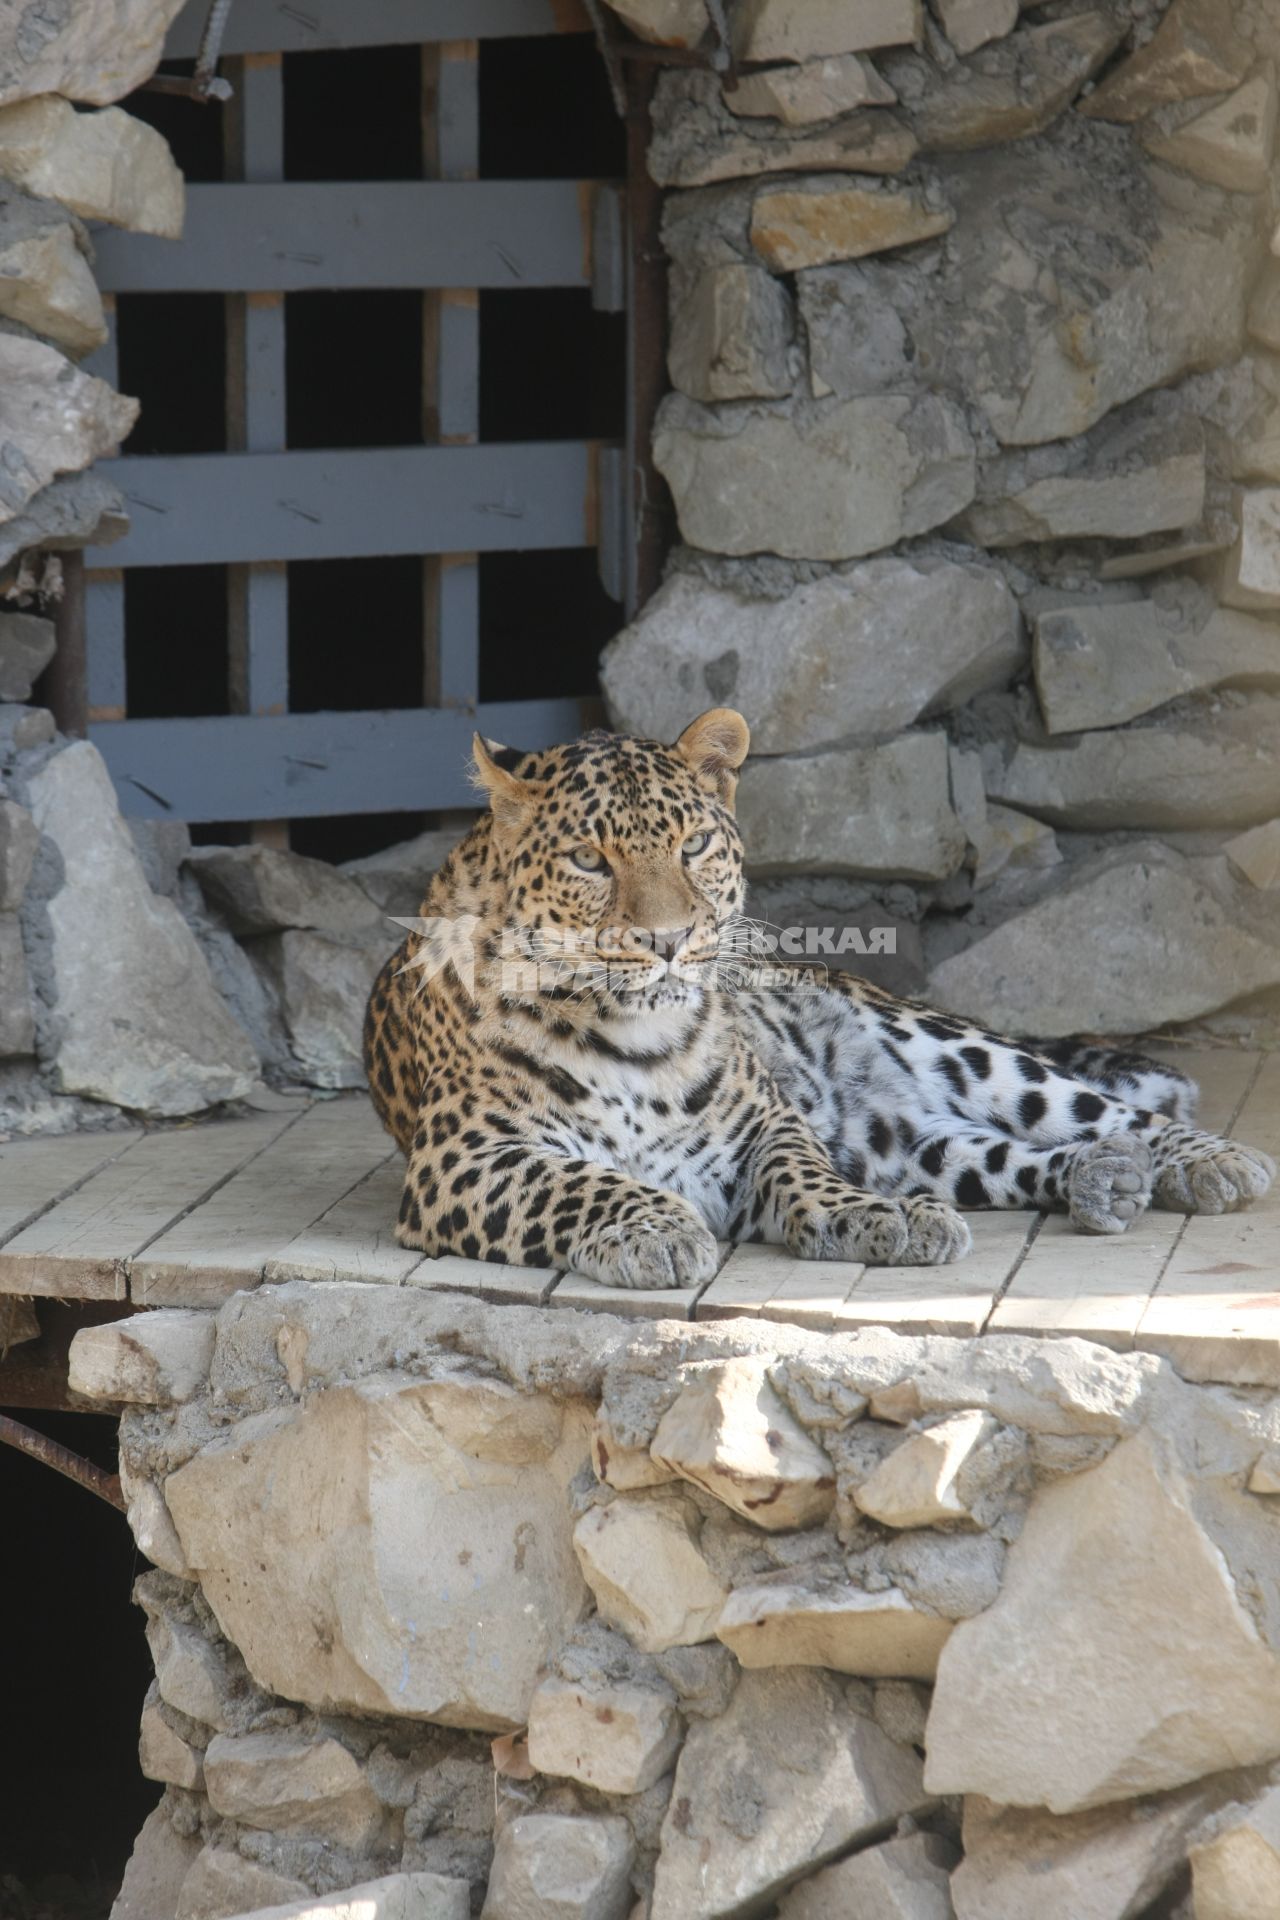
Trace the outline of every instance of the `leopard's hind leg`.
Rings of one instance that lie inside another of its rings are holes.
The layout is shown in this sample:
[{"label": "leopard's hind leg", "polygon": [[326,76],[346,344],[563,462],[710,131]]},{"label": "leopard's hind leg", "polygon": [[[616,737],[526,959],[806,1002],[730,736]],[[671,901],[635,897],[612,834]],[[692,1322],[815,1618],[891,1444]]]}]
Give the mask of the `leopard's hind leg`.
[{"label": "leopard's hind leg", "polygon": [[1197,1111],[1199,1088],[1186,1074],[1137,1050],[1094,1044],[1075,1036],[1056,1040],[1025,1039],[1017,1043],[1026,1051],[1041,1058],[1069,1078],[1117,1099],[1134,1108],[1147,1110],[1190,1125]]}]

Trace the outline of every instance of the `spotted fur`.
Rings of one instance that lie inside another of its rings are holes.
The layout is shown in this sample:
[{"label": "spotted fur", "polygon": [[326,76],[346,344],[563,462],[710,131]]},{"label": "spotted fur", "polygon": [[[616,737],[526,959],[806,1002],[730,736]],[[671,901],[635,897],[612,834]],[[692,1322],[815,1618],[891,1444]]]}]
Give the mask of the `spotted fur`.
[{"label": "spotted fur", "polygon": [[[723,966],[726,934],[742,924],[744,854],[731,807],[749,736],[740,716],[719,708],[693,724],[673,746],[596,732],[571,745],[525,756],[477,740],[476,763],[491,805],[432,881],[423,922],[378,976],[365,1023],[366,1064],[375,1105],[408,1159],[397,1237],[408,1247],[536,1267],[570,1267],[612,1286],[690,1285],[716,1271],[718,1240],[780,1242],[802,1257],[917,1264],[955,1260],[971,1243],[961,1208],[1065,1208],[1086,1231],[1121,1232],[1148,1204],[1216,1213],[1244,1205],[1266,1190],[1275,1169],[1266,1156],[1193,1128],[1191,1083],[1135,1055],[1015,1042],[847,976]],[[456,951],[448,961],[430,924],[477,928],[474,972]],[[563,938],[592,929],[585,966],[562,960]],[[638,951],[617,930],[648,929],[652,942]]]}]

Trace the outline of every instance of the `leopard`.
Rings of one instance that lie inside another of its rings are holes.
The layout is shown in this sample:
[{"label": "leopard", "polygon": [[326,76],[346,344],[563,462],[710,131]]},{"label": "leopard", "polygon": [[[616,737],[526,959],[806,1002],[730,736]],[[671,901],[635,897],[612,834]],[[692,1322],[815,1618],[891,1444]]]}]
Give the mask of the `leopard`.
[{"label": "leopard", "polygon": [[1183,1075],[1131,1050],[1007,1037],[841,970],[775,962],[743,939],[747,861],[733,806],[751,735],[740,713],[717,707],[691,722],[672,744],[596,729],[570,744],[527,752],[475,735],[474,777],[486,808],[430,881],[420,916],[373,983],[363,1035],[371,1098],[407,1162],[396,1236],[405,1249],[530,1268],[565,1268],[611,1288],[688,1289],[713,1279],[727,1244],[768,1242],[805,1259],[906,1267],[955,1261],[972,1245],[966,1213],[989,1209],[1060,1210],[1086,1233],[1122,1233],[1151,1206],[1215,1215],[1246,1206],[1266,1192],[1276,1169],[1266,1154],[1194,1126],[1195,1086]]}]

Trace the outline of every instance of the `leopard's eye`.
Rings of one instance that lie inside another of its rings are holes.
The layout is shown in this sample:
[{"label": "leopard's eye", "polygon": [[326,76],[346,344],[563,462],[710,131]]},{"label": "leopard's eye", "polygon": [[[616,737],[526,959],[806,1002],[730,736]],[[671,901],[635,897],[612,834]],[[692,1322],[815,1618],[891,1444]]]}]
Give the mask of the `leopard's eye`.
[{"label": "leopard's eye", "polygon": [[682,852],[685,858],[694,857],[704,852],[710,843],[712,837],[709,831],[701,831],[693,834],[687,838],[683,845]]},{"label": "leopard's eye", "polygon": [[601,851],[595,847],[584,845],[573,850],[569,856],[573,864],[581,871],[598,875],[609,872],[607,860]]}]

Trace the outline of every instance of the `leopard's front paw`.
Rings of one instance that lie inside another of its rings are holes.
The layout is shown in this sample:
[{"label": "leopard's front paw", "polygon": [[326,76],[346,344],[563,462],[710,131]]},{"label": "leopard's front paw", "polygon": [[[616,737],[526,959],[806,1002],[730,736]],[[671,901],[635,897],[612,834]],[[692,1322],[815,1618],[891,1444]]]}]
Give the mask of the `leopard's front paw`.
[{"label": "leopard's front paw", "polygon": [[574,1258],[575,1269],[610,1287],[642,1289],[688,1288],[713,1278],[719,1268],[719,1253],[714,1236],[690,1211],[687,1222],[666,1219],[634,1220],[601,1228],[590,1248]]},{"label": "leopard's front paw", "polygon": [[970,1251],[972,1242],[969,1226],[961,1214],[943,1201],[923,1196],[901,1202],[907,1215],[908,1237],[907,1251],[901,1258],[901,1264],[943,1264],[961,1259]]},{"label": "leopard's front paw", "polygon": [[1205,1214],[1219,1214],[1244,1208],[1267,1192],[1276,1174],[1276,1165],[1269,1155],[1231,1140],[1208,1138],[1179,1147],[1168,1165],[1162,1168],[1156,1178],[1153,1196],[1156,1204],[1166,1209]]},{"label": "leopard's front paw", "polygon": [[971,1246],[969,1230],[961,1215],[943,1202],[924,1197],[909,1200],[859,1199],[818,1212],[811,1210],[792,1222],[787,1233],[787,1244],[800,1258],[849,1260],[874,1265],[898,1265],[935,1264],[960,1258]]},{"label": "leopard's front paw", "polygon": [[1135,1135],[1117,1134],[1100,1139],[1083,1147],[1072,1162],[1067,1177],[1068,1210],[1073,1224],[1082,1231],[1097,1233],[1122,1233],[1150,1203],[1152,1154],[1148,1145]]}]

